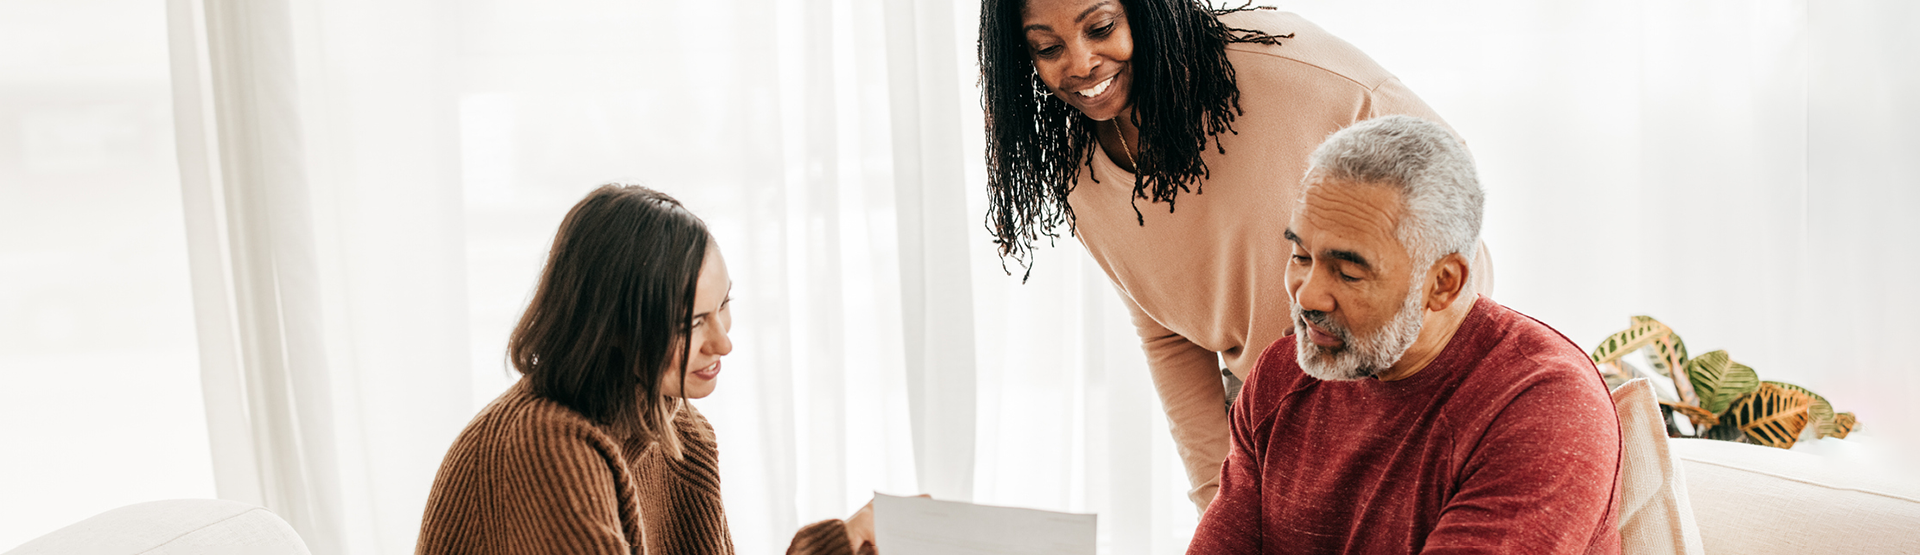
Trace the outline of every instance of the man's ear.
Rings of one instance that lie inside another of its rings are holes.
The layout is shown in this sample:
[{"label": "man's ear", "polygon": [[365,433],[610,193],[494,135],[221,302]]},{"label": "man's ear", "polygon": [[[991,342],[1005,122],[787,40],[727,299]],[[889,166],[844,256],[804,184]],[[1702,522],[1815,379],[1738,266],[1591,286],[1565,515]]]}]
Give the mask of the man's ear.
[{"label": "man's ear", "polygon": [[1425,305],[1426,310],[1440,312],[1448,309],[1465,294],[1470,277],[1470,262],[1458,252],[1444,256],[1436,262],[1428,269]]}]

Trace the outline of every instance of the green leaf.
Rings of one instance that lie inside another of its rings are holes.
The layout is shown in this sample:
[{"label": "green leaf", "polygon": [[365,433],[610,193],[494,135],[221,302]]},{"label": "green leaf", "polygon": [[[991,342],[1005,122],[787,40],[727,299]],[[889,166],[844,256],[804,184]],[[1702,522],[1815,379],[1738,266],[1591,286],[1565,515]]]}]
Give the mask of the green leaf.
[{"label": "green leaf", "polygon": [[1757,390],[1740,398],[1729,409],[1722,422],[1740,429],[1747,436],[1747,442],[1784,449],[1791,448],[1811,422],[1810,409],[1814,403],[1813,396],[1799,388],[1787,389],[1774,382],[1764,382]]},{"label": "green leaf", "polygon": [[1760,381],[1756,373],[1749,367],[1733,361],[1724,350],[1717,350],[1688,360],[1685,370],[1699,398],[1701,407],[1719,416],[1739,397],[1760,388]]},{"label": "green leaf", "polygon": [[1596,365],[1613,361],[1650,344],[1663,335],[1671,331],[1667,326],[1648,317],[1639,316],[1634,318],[1634,325],[1626,330],[1613,334],[1596,347],[1590,356]]},{"label": "green leaf", "polygon": [[1844,439],[1857,426],[1857,421],[1854,414],[1850,412],[1842,412],[1835,415],[1835,432],[1830,436]]},{"label": "green leaf", "polygon": [[1830,403],[1820,395],[1800,386],[1783,382],[1767,381],[1762,383],[1774,385],[1790,391],[1795,391],[1807,395],[1814,401],[1809,410],[1810,421],[1808,426],[1817,429],[1817,437],[1833,436],[1836,430],[1835,413]]}]

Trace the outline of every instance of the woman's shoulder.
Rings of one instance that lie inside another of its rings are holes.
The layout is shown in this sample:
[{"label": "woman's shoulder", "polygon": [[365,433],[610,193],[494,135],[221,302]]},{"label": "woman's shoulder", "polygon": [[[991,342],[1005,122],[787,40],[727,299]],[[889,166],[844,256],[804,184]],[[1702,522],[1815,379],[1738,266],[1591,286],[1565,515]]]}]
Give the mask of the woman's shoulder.
[{"label": "woman's shoulder", "polygon": [[577,412],[559,403],[535,394],[527,380],[523,379],[512,386],[479,412],[461,433],[454,446],[456,450],[463,448],[494,452],[504,451],[521,452],[564,450],[573,451],[584,445],[601,450],[618,446],[619,442],[604,428]]},{"label": "woman's shoulder", "polygon": [[1256,9],[1220,15],[1220,21],[1229,27],[1257,31],[1281,37],[1276,44],[1246,43],[1232,43],[1228,45],[1229,56],[1240,79],[1278,78],[1293,81],[1319,79],[1349,81],[1369,91],[1390,80],[1393,76],[1358,48],[1295,13],[1265,9]]},{"label": "woman's shoulder", "polygon": [[712,458],[717,460],[718,441],[714,429],[706,417],[689,402],[683,401],[672,422],[676,433],[680,434],[683,447],[688,454],[701,458]]}]

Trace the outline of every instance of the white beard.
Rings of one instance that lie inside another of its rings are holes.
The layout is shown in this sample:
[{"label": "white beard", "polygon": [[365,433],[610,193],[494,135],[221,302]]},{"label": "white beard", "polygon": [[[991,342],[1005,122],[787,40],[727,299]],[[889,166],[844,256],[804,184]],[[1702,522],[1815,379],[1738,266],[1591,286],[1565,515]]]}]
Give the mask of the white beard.
[{"label": "white beard", "polygon": [[1415,276],[1400,310],[1384,327],[1367,337],[1359,337],[1320,312],[1313,321],[1314,326],[1341,340],[1341,346],[1331,349],[1320,347],[1308,338],[1307,319],[1298,303],[1290,303],[1295,328],[1297,364],[1309,375],[1318,379],[1332,381],[1351,381],[1374,377],[1400,360],[1420,334],[1423,324],[1423,295],[1418,295],[1425,275]]}]

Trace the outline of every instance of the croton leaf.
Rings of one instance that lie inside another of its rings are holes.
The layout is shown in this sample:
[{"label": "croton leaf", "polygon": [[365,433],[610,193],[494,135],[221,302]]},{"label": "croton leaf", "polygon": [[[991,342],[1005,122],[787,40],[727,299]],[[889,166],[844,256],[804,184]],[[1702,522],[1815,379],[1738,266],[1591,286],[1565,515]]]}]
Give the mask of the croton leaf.
[{"label": "croton leaf", "polygon": [[1733,361],[1724,350],[1716,350],[1691,359],[1685,365],[1685,372],[1699,399],[1701,407],[1717,415],[1723,414],[1732,403],[1740,397],[1757,389],[1761,385],[1758,376],[1751,368]]},{"label": "croton leaf", "polygon": [[1747,442],[1747,436],[1736,426],[1723,422],[1723,423],[1709,427],[1700,432],[1698,437],[1706,439],[1744,443]]},{"label": "croton leaf", "polygon": [[[1684,364],[1688,357],[1685,345],[1678,334],[1670,326],[1666,326],[1667,330],[1664,334],[1657,337],[1647,346],[1655,350],[1652,356],[1648,358],[1655,370],[1672,378],[1672,368],[1679,368]],[[1631,318],[1633,326],[1638,326],[1650,323],[1660,323],[1650,316],[1639,315]]]},{"label": "croton leaf", "polygon": [[1698,396],[1686,374],[1685,365],[1687,358],[1685,346],[1677,333],[1670,332],[1657,339],[1651,347],[1657,350],[1653,359],[1658,361],[1655,365],[1657,369],[1668,374],[1674,381],[1680,401],[1698,406]]},{"label": "croton leaf", "polygon": [[1663,335],[1671,331],[1666,325],[1646,317],[1635,317],[1633,326],[1609,337],[1600,343],[1589,356],[1595,364],[1607,363],[1647,346]]},{"label": "croton leaf", "polygon": [[1854,414],[1850,412],[1842,412],[1835,415],[1835,432],[1830,436],[1844,439],[1853,429],[1858,424]]},{"label": "croton leaf", "polygon": [[1791,448],[1809,422],[1809,410],[1813,404],[1813,397],[1801,389],[1786,389],[1772,382],[1763,382],[1756,390],[1738,399],[1722,418],[1722,422],[1740,429],[1747,437],[1749,443],[1771,446],[1784,449]]},{"label": "croton leaf", "polygon": [[1816,437],[1825,437],[1834,435],[1835,429],[1835,412],[1829,402],[1821,396],[1807,389],[1797,385],[1781,382],[1767,381],[1763,384],[1771,384],[1790,391],[1796,391],[1808,396],[1812,399],[1812,404],[1808,410],[1810,420],[1808,425],[1816,430]]}]

